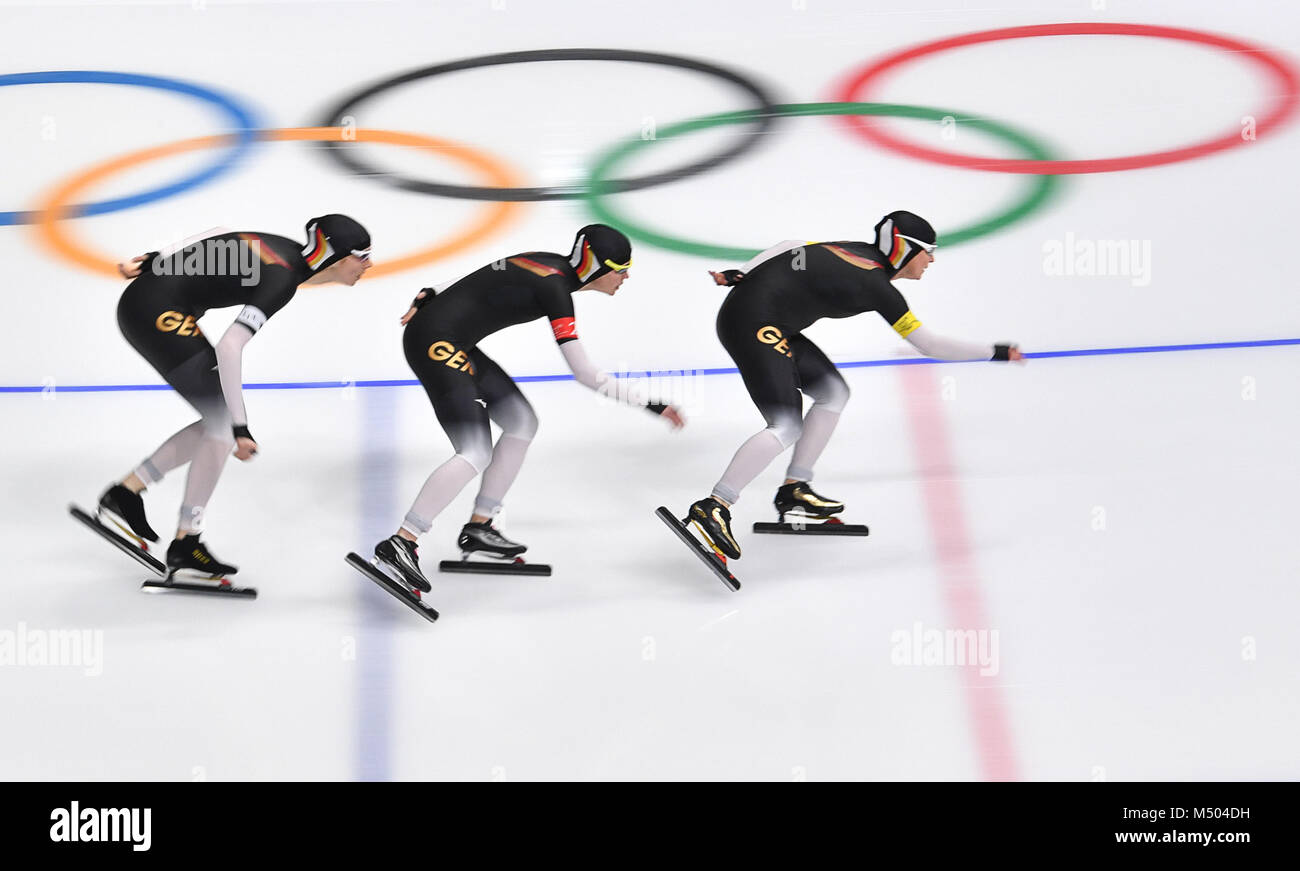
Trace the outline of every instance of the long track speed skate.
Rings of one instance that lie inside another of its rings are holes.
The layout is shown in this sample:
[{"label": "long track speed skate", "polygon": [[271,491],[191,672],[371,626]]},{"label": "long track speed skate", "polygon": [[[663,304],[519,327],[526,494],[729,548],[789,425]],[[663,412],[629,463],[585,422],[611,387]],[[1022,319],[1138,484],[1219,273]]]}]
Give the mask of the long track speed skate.
[{"label": "long track speed skate", "polygon": [[421,598],[420,590],[415,588],[398,569],[378,558],[368,560],[357,554],[347,554],[346,559],[347,564],[369,578],[387,593],[431,623],[438,619],[438,613]]},{"label": "long track speed skate", "polygon": [[[444,560],[439,562],[439,570],[445,572],[539,576],[551,576],[551,565],[528,563],[520,555],[527,550],[526,546],[505,538],[490,522],[465,524],[457,540],[462,552],[461,560]],[[470,559],[478,554],[489,559]]]},{"label": "long track speed skate", "polygon": [[661,506],[656,509],[655,513],[673,532],[700,560],[706,564],[719,580],[733,592],[738,591],[741,587],[740,581],[728,570],[725,555],[710,545],[702,544],[690,531],[688,525],[690,518],[679,520],[668,508]]},{"label": "long track speed skate", "polygon": [[163,579],[146,581],[142,585],[142,591],[153,593],[177,592],[248,599],[254,599],[258,596],[256,588],[235,586],[226,576],[239,571],[235,566],[222,563],[209,552],[197,534],[189,534],[182,538],[173,540],[169,546],[167,554],[167,570]]},{"label": "long track speed skate", "polygon": [[[75,504],[70,504],[68,509],[71,516],[111,544],[160,577],[167,575],[167,566],[150,552],[148,542],[133,533],[127,528],[105,516],[99,511],[92,515]],[[120,532],[114,531],[115,526]]]},{"label": "long track speed skate", "polygon": [[[188,592],[244,598],[257,598],[257,589],[236,587],[224,576],[208,574],[193,575],[189,570],[170,567],[151,553],[147,543],[113,518],[99,511],[92,515],[74,504],[68,507],[72,517],[155,574],[156,578],[144,581],[141,587],[142,592]],[[114,531],[113,527],[120,529],[121,533]]]},{"label": "long track speed skate", "polygon": [[844,510],[843,503],[820,496],[805,482],[797,482],[779,487],[773,502],[780,521],[775,523],[757,522],[753,524],[753,533],[771,534],[865,536],[869,534],[868,526],[860,524],[845,524],[836,515]]}]

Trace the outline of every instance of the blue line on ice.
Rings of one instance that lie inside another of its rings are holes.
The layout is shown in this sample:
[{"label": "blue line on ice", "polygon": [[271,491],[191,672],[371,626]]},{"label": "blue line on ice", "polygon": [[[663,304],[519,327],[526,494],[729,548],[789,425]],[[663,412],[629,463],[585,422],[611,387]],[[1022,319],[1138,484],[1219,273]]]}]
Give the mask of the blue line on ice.
[{"label": "blue line on ice", "polygon": [[[1300,345],[1300,338],[1165,345],[1138,346],[1034,352],[1024,355],[1030,359],[1115,355]],[[320,389],[354,387],[385,387],[414,386],[420,383],[414,379],[382,379],[354,381],[270,382],[245,384],[244,389],[257,390]],[[160,391],[172,389],[166,384],[107,385],[56,385],[37,385],[0,386],[0,393],[81,392]],[[734,367],[652,370],[610,373],[616,376],[629,378],[735,374],[739,371]],[[840,369],[908,365],[952,363],[923,357],[905,357],[880,360],[849,361],[835,364]],[[571,374],[515,376],[516,383],[574,380]]]}]

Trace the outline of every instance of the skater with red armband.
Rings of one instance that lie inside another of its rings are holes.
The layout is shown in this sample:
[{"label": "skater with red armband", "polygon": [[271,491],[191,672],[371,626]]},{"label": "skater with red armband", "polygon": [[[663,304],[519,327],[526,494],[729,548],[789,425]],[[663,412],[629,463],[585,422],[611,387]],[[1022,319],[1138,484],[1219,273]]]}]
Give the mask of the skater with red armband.
[{"label": "skater with red armband", "polygon": [[[509,326],[544,318],[570,370],[580,384],[625,404],[643,408],[679,429],[685,423],[677,408],[649,401],[639,390],[600,371],[587,356],[576,327],[572,293],[589,290],[613,296],[629,276],[632,246],[625,235],[611,226],[596,224],[581,228],[569,254],[525,252],[489,264],[439,291],[422,289],[401,321],[405,326],[403,341],[406,358],[426,391],[439,422],[452,442],[455,453],[430,474],[395,534],[375,545],[373,563],[349,554],[350,563],[413,608],[417,593],[432,590],[419,565],[416,541],[468,483],[481,474],[481,484],[470,519],[462,528],[457,542],[466,558],[479,553],[500,562],[443,563],[444,570],[487,571],[502,573],[549,573],[549,568],[516,562],[527,547],[506,537],[491,522],[520,469],[538,423],[534,410],[512,379],[477,346],[482,339]],[[499,425],[501,433],[494,446],[489,423]]]}]

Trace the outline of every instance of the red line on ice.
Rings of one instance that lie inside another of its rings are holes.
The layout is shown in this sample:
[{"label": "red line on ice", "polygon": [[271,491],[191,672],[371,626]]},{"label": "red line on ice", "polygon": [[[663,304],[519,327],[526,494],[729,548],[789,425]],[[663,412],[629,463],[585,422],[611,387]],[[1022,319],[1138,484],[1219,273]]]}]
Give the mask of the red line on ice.
[{"label": "red line on ice", "polygon": [[[969,536],[968,526],[935,367],[925,366],[903,366],[898,369],[905,397],[904,404],[917,464],[923,480],[923,498],[939,564],[942,598],[952,629],[993,629],[987,619],[980,586],[980,578]],[[1000,675],[981,676],[979,664],[963,666],[961,674],[982,775],[987,780],[1006,781],[1019,779],[1014,744],[1001,690],[997,685]]]}]

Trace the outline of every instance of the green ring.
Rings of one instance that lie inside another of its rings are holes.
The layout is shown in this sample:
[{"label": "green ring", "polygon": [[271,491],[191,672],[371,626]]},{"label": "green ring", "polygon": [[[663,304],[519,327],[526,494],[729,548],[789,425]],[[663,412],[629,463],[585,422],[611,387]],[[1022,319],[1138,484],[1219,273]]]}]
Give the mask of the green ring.
[{"label": "green ring", "polygon": [[[671,125],[658,132],[654,139],[634,139],[618,145],[599,156],[589,171],[585,196],[589,208],[599,221],[617,226],[633,240],[675,252],[725,260],[746,261],[763,249],[734,247],[697,242],[660,233],[617,213],[608,205],[607,196],[612,192],[608,180],[617,166],[637,151],[655,142],[714,127],[750,122],[761,113],[754,109],[704,116]],[[938,121],[951,117],[957,123],[992,135],[1021,149],[1025,157],[1032,160],[1058,160],[1047,147],[1018,130],[981,118],[959,116],[955,113],[931,108],[896,104],[835,102],[776,105],[772,111],[781,116],[829,115],[875,115]],[[960,244],[991,234],[1044,208],[1059,191],[1062,182],[1057,175],[1025,176],[1029,182],[1025,196],[1006,210],[955,231],[941,235],[938,242],[946,247]]]}]

